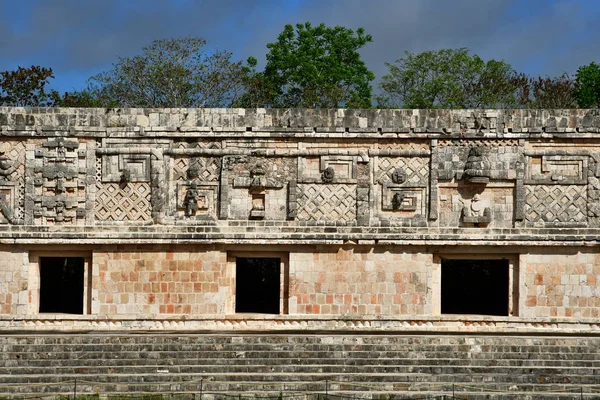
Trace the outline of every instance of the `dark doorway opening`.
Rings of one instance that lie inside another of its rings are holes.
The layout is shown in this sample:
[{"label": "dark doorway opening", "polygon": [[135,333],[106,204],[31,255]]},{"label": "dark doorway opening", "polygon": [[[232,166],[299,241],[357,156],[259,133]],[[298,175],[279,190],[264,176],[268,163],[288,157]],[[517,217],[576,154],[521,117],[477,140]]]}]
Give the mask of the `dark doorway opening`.
[{"label": "dark doorway opening", "polygon": [[280,275],[280,258],[246,258],[236,257],[236,294],[235,309],[236,313],[250,312],[255,313],[280,314],[280,284],[281,280]]},{"label": "dark doorway opening", "polygon": [[39,313],[58,313],[83,314],[84,296],[84,268],[85,262],[83,257],[40,257],[40,294]]},{"label": "dark doorway opening", "polygon": [[509,308],[509,267],[508,260],[468,260],[447,259],[442,260],[441,309],[442,314],[475,314],[501,316],[507,316]]}]

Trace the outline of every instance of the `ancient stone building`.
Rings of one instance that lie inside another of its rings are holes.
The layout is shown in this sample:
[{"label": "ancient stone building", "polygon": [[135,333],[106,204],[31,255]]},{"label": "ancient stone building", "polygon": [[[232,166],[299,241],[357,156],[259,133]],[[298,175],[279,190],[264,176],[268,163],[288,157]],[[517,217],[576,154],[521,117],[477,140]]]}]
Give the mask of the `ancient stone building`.
[{"label": "ancient stone building", "polygon": [[454,111],[392,110],[94,109],[42,109],[0,108],[0,326],[2,330],[272,329],[406,330],[548,332],[597,332],[600,328],[600,112],[587,110],[472,110]]}]

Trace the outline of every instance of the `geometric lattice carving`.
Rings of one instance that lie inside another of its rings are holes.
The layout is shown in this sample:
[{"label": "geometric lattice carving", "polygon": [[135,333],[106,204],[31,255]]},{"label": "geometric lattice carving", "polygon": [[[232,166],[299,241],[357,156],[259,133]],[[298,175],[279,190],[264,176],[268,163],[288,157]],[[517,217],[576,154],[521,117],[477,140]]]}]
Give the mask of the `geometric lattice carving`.
[{"label": "geometric lattice carving", "polygon": [[424,157],[408,157],[404,158],[398,157],[378,157],[377,167],[378,167],[374,181],[382,183],[392,182],[392,175],[397,168],[403,170],[406,176],[406,184],[416,184],[427,185],[429,178],[429,159]]},{"label": "geometric lattice carving", "polygon": [[96,220],[101,221],[118,221],[145,222],[151,220],[151,189],[149,183],[141,182],[123,184],[113,183],[101,183],[97,185],[95,216]]},{"label": "geometric lattice carving", "polygon": [[496,147],[505,147],[518,146],[518,139],[502,139],[479,141],[472,140],[466,139],[451,139],[449,140],[438,140],[438,147],[473,147],[477,146]]},{"label": "geometric lattice carving", "polygon": [[297,188],[298,192],[298,210],[297,217],[299,220],[312,221],[340,221],[347,222],[356,220],[356,185],[348,184],[330,184],[326,185],[316,184],[298,184]]},{"label": "geometric lattice carving", "polygon": [[414,139],[409,142],[405,141],[391,140],[393,141],[383,140],[379,140],[375,145],[377,149],[390,149],[413,150],[429,150],[430,146],[430,140],[422,140]]},{"label": "geometric lattice carving", "polygon": [[219,141],[208,140],[204,139],[190,138],[190,139],[178,141],[174,142],[171,147],[175,149],[218,149],[222,148],[222,143]]},{"label": "geometric lattice carving", "polygon": [[193,159],[198,172],[198,180],[201,182],[217,182],[219,178],[221,160],[220,158],[210,157],[182,157],[173,159],[173,181],[184,180],[188,180],[188,170],[191,162]]},{"label": "geometric lattice carving", "polygon": [[558,186],[560,185],[528,185],[526,188],[526,220],[530,222],[587,222],[587,191],[586,186],[580,185]]}]

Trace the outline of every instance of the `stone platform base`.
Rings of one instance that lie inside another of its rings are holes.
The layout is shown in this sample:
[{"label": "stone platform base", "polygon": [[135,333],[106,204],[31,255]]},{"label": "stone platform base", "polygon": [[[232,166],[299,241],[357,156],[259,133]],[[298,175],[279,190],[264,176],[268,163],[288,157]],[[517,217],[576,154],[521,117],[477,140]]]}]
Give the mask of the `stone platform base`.
[{"label": "stone platform base", "polygon": [[60,315],[39,316],[0,316],[0,332],[94,332],[112,331],[117,332],[176,331],[187,332],[259,332],[265,333],[302,332],[321,332],[342,333],[346,332],[369,333],[411,333],[426,332],[430,333],[501,334],[557,334],[600,335],[600,320],[576,320],[568,318],[532,318],[473,316],[437,316],[413,318],[339,316],[316,316],[268,315],[190,316],[178,316],[167,318],[150,318],[146,316],[132,316],[113,318],[98,316]]}]

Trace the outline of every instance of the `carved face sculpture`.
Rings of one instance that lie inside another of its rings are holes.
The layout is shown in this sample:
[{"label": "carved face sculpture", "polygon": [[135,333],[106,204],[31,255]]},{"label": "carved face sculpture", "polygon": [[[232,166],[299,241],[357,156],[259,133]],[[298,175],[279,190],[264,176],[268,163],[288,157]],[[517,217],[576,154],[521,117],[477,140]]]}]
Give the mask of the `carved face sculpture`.
[{"label": "carved face sculpture", "polygon": [[406,174],[402,168],[396,168],[393,172],[391,176],[393,183],[397,184],[401,184],[405,182],[407,177],[406,178]]},{"label": "carved face sculpture", "polygon": [[485,209],[486,203],[485,201],[480,198],[479,194],[475,194],[472,199],[471,202],[471,211],[472,209],[474,215],[482,215]]},{"label": "carved face sculpture", "polygon": [[332,168],[334,167],[327,167],[322,173],[322,181],[328,183],[333,181],[335,176],[335,170]]},{"label": "carved face sculpture", "polygon": [[6,171],[12,166],[10,160],[5,156],[5,152],[4,151],[0,151],[0,173],[2,173],[2,171]]}]

